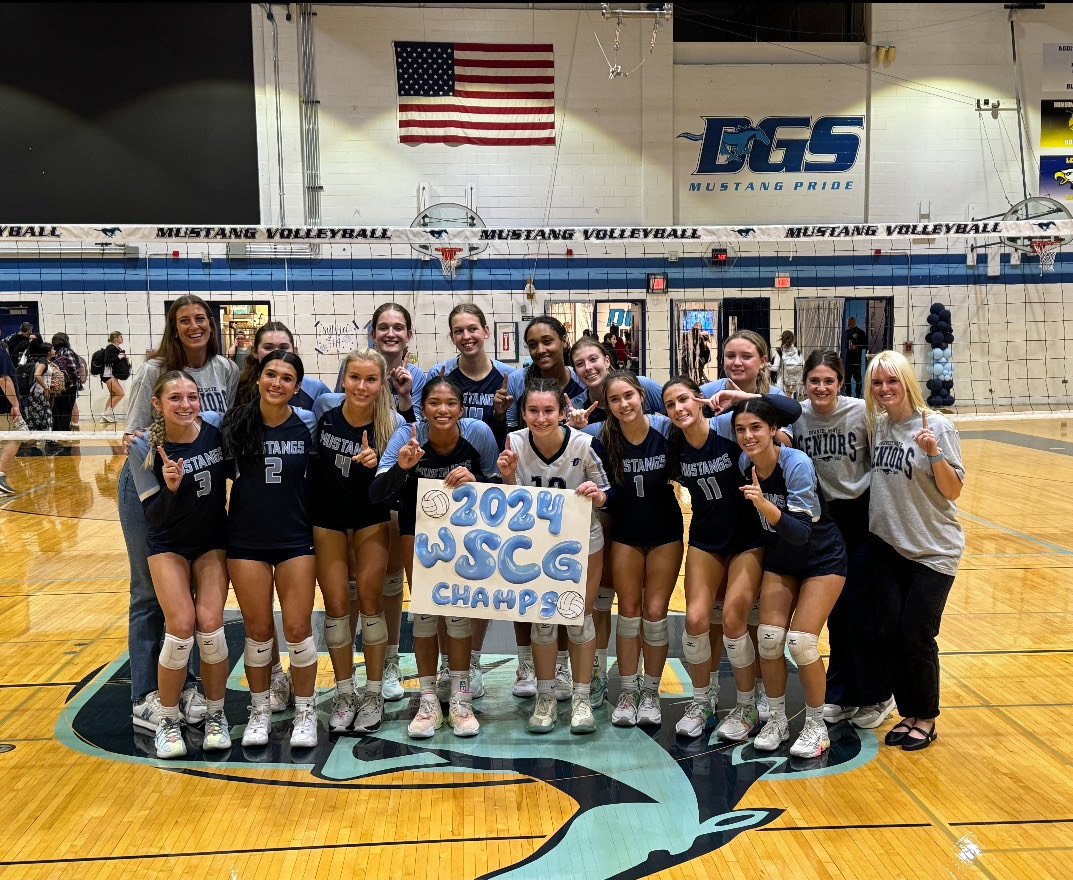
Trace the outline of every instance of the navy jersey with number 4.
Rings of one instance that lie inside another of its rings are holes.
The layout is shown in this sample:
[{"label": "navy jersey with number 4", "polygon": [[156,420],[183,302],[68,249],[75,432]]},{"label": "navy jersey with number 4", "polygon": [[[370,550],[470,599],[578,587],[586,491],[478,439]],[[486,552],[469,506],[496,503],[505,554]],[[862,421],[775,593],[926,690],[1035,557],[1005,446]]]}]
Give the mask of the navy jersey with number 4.
[{"label": "navy jersey with number 4", "polygon": [[260,455],[239,454],[235,458],[235,480],[230,497],[228,545],[237,548],[264,549],[285,549],[312,546],[312,527],[310,515],[309,480],[311,457],[315,454],[317,425],[313,413],[302,409],[292,409],[290,416],[280,426],[264,428],[263,447]]},{"label": "navy jersey with number 4", "polygon": [[226,547],[226,479],[229,469],[225,460],[219,413],[207,412],[201,414],[201,431],[191,443],[164,442],[163,447],[172,462],[183,461],[183,478],[177,490],[172,493],[167,487],[162,475],[163,459],[157,452],[150,470],[143,467],[149,444],[144,436],[135,436],[128,453],[132,476],[149,525],[147,546],[149,555],[171,551],[193,559],[205,551]]},{"label": "navy jersey with number 4", "polygon": [[408,424],[396,430],[380,460],[376,477],[370,489],[370,498],[381,503],[393,497],[399,497],[399,528],[402,535],[415,535],[417,492],[418,478],[442,479],[459,466],[467,468],[478,481],[488,481],[498,476],[496,463],[498,455],[496,442],[490,428],[483,422],[462,417],[458,423],[459,437],[455,447],[446,454],[438,453],[429,442],[429,427],[426,421],[417,426],[417,439],[425,454],[414,467],[407,471],[398,467],[398,454],[411,438],[412,429]]},{"label": "navy jersey with number 4", "polygon": [[[612,483],[605,509],[611,517],[610,538],[613,542],[640,547],[648,547],[682,540],[684,527],[681,509],[668,478],[667,437],[671,423],[665,416],[649,415],[649,431],[639,444],[631,444],[623,438],[623,481]],[[593,446],[598,456],[607,464],[606,451],[601,441],[602,433],[597,434]]]}]

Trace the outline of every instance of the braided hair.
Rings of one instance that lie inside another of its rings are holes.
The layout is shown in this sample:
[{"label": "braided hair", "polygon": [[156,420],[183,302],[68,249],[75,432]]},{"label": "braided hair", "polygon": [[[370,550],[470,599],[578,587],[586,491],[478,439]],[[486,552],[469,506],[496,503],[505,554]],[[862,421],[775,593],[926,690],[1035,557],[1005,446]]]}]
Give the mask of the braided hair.
[{"label": "braided hair", "polygon": [[[148,431],[148,453],[143,463],[144,468],[148,470],[152,469],[157,449],[166,442],[166,426],[162,410],[159,406],[152,406],[152,416]],[[152,395],[153,399],[158,401],[163,394],[167,385],[171,382],[178,380],[186,380],[197,386],[192,376],[184,370],[174,370],[161,374],[154,385]]]}]

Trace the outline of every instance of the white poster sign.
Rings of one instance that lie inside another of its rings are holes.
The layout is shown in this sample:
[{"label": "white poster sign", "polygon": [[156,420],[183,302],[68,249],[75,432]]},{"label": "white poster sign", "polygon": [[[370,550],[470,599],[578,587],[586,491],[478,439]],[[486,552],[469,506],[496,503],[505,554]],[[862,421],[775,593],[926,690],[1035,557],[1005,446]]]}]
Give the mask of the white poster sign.
[{"label": "white poster sign", "polygon": [[1045,97],[1061,98],[1073,95],[1073,44],[1055,44],[1043,44],[1042,77],[1042,91]]},{"label": "white poster sign", "polygon": [[316,333],[315,351],[319,354],[344,354],[352,351],[359,347],[358,343],[362,333],[361,329],[354,320],[347,322],[324,322],[318,321],[314,324]]},{"label": "white poster sign", "polygon": [[419,479],[411,607],[412,612],[572,625],[583,622],[592,502],[569,490],[468,482],[448,490],[440,480]]}]

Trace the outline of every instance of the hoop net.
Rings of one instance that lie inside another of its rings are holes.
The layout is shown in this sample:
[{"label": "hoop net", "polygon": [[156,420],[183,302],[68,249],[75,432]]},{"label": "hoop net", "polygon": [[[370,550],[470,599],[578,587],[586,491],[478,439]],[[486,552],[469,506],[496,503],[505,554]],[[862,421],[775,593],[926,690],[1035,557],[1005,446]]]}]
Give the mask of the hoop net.
[{"label": "hoop net", "polygon": [[1030,242],[1032,252],[1040,258],[1040,269],[1041,275],[1045,272],[1053,272],[1056,259],[1058,253],[1061,249],[1062,241],[1059,239],[1037,239]]},{"label": "hoop net", "polygon": [[464,249],[455,247],[438,247],[433,249],[438,253],[442,272],[445,278],[455,276],[457,268],[461,264],[461,260],[458,256]]}]

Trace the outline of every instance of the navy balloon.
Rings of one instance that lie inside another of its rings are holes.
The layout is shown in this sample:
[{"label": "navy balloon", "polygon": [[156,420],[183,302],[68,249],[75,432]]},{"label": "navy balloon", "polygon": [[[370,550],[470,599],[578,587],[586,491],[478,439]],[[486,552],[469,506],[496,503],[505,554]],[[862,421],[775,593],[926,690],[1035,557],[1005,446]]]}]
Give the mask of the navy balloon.
[{"label": "navy balloon", "polygon": [[955,398],[951,395],[949,395],[942,398],[942,405],[947,406],[951,406],[955,403]]},{"label": "navy balloon", "polygon": [[951,312],[947,309],[943,308],[939,313],[940,319],[944,321],[949,323],[952,319]]},{"label": "navy balloon", "polygon": [[937,302],[932,304],[931,309],[931,313],[939,315],[946,308],[941,302]]},{"label": "navy balloon", "polygon": [[939,316],[933,312],[928,315],[927,320],[928,325],[935,325],[939,320]]}]

